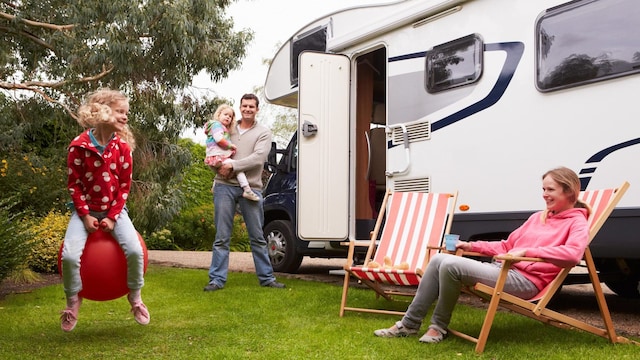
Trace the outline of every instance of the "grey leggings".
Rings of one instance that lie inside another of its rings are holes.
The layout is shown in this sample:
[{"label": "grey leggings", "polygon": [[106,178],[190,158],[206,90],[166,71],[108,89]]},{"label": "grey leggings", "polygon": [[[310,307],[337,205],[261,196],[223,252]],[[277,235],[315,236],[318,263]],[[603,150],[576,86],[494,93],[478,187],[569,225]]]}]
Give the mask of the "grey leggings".
[{"label": "grey leggings", "polygon": [[[443,329],[447,329],[454,308],[461,291],[462,286],[470,286],[479,282],[491,286],[495,285],[501,269],[501,263],[490,263],[477,261],[469,258],[441,253],[434,256],[429,262],[418,288],[414,298],[401,322],[406,328],[419,329],[423,320],[434,301],[438,300],[431,319],[431,324],[436,325]],[[505,284],[504,291],[523,298],[530,298],[536,295],[539,291],[533,283],[517,271],[512,269],[509,273]]]}]

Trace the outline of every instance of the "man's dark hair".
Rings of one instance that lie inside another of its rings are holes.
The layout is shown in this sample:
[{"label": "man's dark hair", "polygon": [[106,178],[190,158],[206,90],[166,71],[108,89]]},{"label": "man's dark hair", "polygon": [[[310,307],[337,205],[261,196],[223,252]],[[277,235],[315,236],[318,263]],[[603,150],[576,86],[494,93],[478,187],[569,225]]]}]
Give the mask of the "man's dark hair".
[{"label": "man's dark hair", "polygon": [[241,103],[243,99],[244,100],[255,100],[256,104],[256,107],[260,108],[259,107],[259,99],[255,94],[249,93],[248,94],[244,94],[241,98]]}]

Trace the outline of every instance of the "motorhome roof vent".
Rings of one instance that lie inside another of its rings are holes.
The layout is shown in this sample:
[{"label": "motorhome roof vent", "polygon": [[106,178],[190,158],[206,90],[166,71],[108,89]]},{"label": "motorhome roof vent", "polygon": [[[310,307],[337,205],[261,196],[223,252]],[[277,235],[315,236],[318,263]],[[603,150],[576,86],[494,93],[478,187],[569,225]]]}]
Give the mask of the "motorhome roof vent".
[{"label": "motorhome roof vent", "polygon": [[409,192],[407,191],[416,192],[430,192],[430,177],[424,178],[407,179],[399,180],[394,180],[394,191]]},{"label": "motorhome roof vent", "polygon": [[[408,138],[410,143],[419,141],[430,140],[431,125],[429,121],[415,122],[417,123],[408,124],[407,123],[405,127],[408,134]],[[392,145],[404,145],[404,131],[403,127],[395,127],[395,125],[392,129]]]}]

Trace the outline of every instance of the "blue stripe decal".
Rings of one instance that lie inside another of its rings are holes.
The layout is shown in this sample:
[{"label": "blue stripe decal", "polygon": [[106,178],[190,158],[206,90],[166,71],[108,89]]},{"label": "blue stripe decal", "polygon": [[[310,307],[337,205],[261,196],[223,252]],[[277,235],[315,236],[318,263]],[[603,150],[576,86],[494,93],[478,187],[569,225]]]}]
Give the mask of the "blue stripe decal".
[{"label": "blue stripe decal", "polygon": [[[473,104],[466,108],[459,111],[431,124],[431,132],[436,131],[443,128],[483,110],[497,103],[506,90],[515,72],[524,52],[524,44],[521,42],[507,42],[503,43],[485,44],[484,51],[505,51],[507,54],[507,58],[496,83],[493,88],[486,97],[478,102]],[[392,57],[387,61],[391,62],[407,60],[425,57],[426,51]]]},{"label": "blue stripe decal", "polygon": [[506,90],[515,72],[524,52],[524,44],[521,42],[506,42],[508,43],[485,44],[485,51],[505,51],[507,55],[505,62],[497,81],[493,88],[485,98],[459,111],[431,124],[431,130],[433,132],[457,122],[474,114],[490,107],[499,101]]},{"label": "blue stripe decal", "polygon": [[418,58],[422,58],[426,56],[426,51],[422,51],[424,52],[421,52],[410,54],[393,57],[388,59],[388,62],[393,62],[397,61],[408,60]]},{"label": "blue stripe decal", "polygon": [[593,165],[600,162],[606,157],[611,154],[615,152],[626,148],[632,146],[640,144],[640,138],[636,138],[609,147],[602,150],[598,152],[589,158],[586,162],[586,167],[581,170],[579,174],[588,174],[588,176],[581,176],[580,180],[581,182],[581,190],[584,191],[587,187],[597,167]]}]

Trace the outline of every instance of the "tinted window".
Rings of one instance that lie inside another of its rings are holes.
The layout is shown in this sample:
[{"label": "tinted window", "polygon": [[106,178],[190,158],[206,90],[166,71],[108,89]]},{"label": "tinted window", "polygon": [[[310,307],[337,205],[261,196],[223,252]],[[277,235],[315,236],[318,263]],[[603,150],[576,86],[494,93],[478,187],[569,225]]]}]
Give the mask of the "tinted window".
[{"label": "tinted window", "polygon": [[590,1],[575,1],[549,10],[540,17],[536,25],[537,88],[542,91],[547,91],[589,83],[635,73],[640,71],[640,37],[637,33],[640,22],[640,0],[592,0]]},{"label": "tinted window", "polygon": [[435,47],[426,53],[426,88],[429,93],[433,93],[476,82],[481,76],[482,70],[483,40],[477,35],[470,35]]},{"label": "tinted window", "polygon": [[325,26],[300,35],[293,39],[291,49],[291,70],[290,77],[292,85],[297,85],[298,81],[298,66],[299,56],[301,52],[309,50],[314,51],[326,52],[326,45],[327,31]]}]

